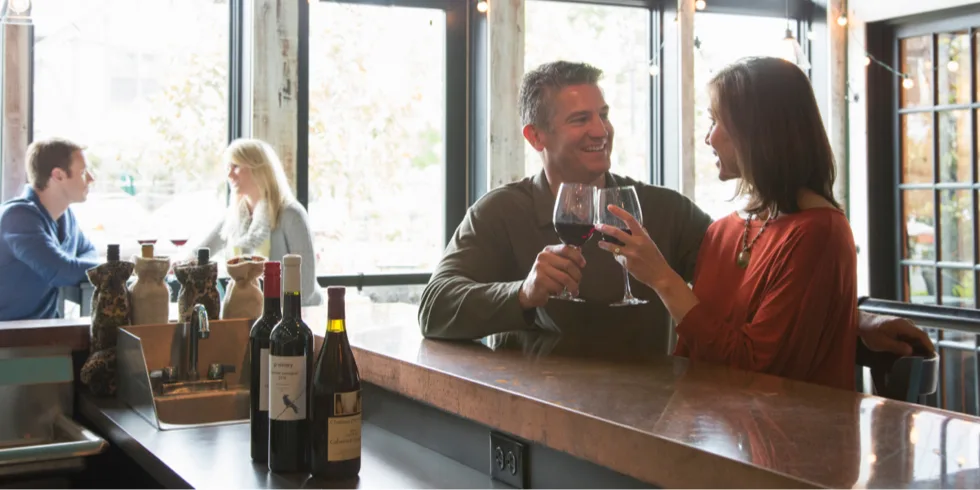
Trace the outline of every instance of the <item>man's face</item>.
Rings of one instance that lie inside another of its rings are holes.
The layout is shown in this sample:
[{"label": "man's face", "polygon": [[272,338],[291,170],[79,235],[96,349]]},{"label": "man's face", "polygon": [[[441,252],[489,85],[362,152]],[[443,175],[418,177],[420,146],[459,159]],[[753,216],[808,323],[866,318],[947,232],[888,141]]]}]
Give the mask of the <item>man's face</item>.
[{"label": "man's face", "polygon": [[555,94],[550,101],[550,124],[548,128],[540,128],[530,125],[525,127],[524,134],[529,143],[542,154],[545,166],[554,170],[568,182],[590,183],[610,169],[614,129],[608,119],[609,108],[599,87],[593,84],[566,86]]},{"label": "man's face", "polygon": [[55,168],[52,172],[51,178],[48,185],[57,187],[68,203],[77,203],[84,202],[87,198],[90,184],[95,181],[87,166],[86,160],[82,151],[78,150],[73,152],[70,167],[70,175],[59,168]]}]

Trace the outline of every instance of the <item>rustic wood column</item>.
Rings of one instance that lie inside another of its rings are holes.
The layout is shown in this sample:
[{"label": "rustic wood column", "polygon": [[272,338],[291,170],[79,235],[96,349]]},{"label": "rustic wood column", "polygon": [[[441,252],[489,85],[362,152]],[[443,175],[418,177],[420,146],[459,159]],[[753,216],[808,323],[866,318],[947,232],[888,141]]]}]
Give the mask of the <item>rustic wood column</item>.
[{"label": "rustic wood column", "polygon": [[695,146],[696,142],[695,131],[695,77],[694,73],[695,53],[694,41],[695,37],[694,30],[695,0],[678,0],[678,14],[677,24],[680,73],[680,83],[678,96],[680,101],[679,121],[680,133],[679,143],[680,167],[680,185],[678,190],[684,195],[693,200],[695,195]]},{"label": "rustic wood column", "polygon": [[0,200],[5,201],[20,195],[26,182],[25,152],[32,138],[32,97],[33,49],[34,35],[28,2],[26,11],[16,13],[8,6],[0,19],[0,83],[0,110],[2,114],[0,121],[0,181],[2,185],[0,192]]},{"label": "rustic wood column", "polygon": [[251,96],[251,137],[263,140],[274,148],[281,160],[294,192],[296,192],[296,155],[299,129],[297,125],[298,107],[297,101],[299,52],[299,2],[278,0],[252,0],[251,18],[254,30],[250,46],[252,55],[250,65],[246,64],[246,76],[252,91],[245,90],[245,97]]},{"label": "rustic wood column", "polygon": [[524,34],[525,0],[489,0],[488,21],[489,66],[488,137],[488,167],[487,176],[488,190],[520,179],[525,176],[524,141],[518,105],[519,88],[524,71]]},{"label": "rustic wood column", "polygon": [[837,177],[834,187],[834,194],[844,207],[845,211],[849,211],[848,200],[849,192],[848,124],[849,118],[848,79],[848,28],[837,25],[838,15],[846,14],[846,10],[842,12],[841,8],[847,9],[845,2],[831,2],[826,10],[829,42],[829,109],[826,124],[837,167]]}]

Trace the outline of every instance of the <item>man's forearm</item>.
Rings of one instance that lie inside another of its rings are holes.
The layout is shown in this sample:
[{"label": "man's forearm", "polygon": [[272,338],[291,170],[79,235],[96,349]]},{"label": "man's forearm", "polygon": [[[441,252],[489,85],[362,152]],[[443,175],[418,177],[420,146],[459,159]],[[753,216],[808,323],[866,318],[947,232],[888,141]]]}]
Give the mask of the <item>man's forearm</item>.
[{"label": "man's forearm", "polygon": [[423,335],[428,338],[453,339],[478,339],[493,334],[533,328],[533,309],[529,313],[521,307],[518,298],[521,281],[490,283],[477,283],[458,277],[434,278],[427,286],[423,294],[419,311],[419,323]]}]

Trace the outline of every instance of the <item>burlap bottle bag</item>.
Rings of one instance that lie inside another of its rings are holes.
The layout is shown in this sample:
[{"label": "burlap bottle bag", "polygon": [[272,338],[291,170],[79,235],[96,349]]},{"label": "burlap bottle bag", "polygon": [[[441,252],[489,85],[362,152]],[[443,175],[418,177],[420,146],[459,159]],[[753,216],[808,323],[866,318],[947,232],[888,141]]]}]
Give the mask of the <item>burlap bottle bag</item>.
[{"label": "burlap bottle bag", "polygon": [[133,325],[156,324],[164,324],[169,322],[170,290],[165,279],[170,267],[170,260],[166,257],[134,257],[136,280],[130,287]]},{"label": "burlap bottle bag", "polygon": [[220,312],[220,299],[217,287],[217,278],[218,270],[217,263],[212,261],[202,265],[198,265],[196,260],[174,267],[174,274],[181,287],[178,296],[178,307],[179,323],[189,323],[194,305],[199,304],[203,305],[207,311],[208,319],[215,320],[219,318]]},{"label": "burlap bottle bag", "polygon": [[266,258],[259,256],[240,256],[227,260],[227,269],[230,276],[229,284],[223,300],[221,318],[226,319],[238,318],[253,319],[260,317],[262,313],[264,299],[259,280],[262,275]]},{"label": "burlap bottle bag", "polygon": [[90,335],[90,355],[81,368],[80,379],[94,394],[101,396],[113,396],[116,389],[116,341],[119,327],[131,324],[131,305],[129,292],[126,287],[126,281],[133,273],[134,263],[121,261],[110,261],[86,271],[90,282],[94,286],[92,319]]}]

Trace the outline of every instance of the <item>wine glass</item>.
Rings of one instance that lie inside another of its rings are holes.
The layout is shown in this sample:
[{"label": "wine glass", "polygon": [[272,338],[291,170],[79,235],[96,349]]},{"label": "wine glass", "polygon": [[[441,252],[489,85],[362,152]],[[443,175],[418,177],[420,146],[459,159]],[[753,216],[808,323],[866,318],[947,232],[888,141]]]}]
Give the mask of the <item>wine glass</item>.
[{"label": "wine glass", "polygon": [[[595,187],[590,185],[574,183],[562,183],[559,189],[554,209],[553,220],[554,226],[559,238],[565,245],[578,248],[585,244],[593,234],[595,223]],[[552,298],[578,302],[585,301],[575,297],[565,288],[561,294]]]},{"label": "wine glass", "polygon": [[[632,234],[625,222],[616,216],[608,210],[608,205],[614,205],[620,207],[630,214],[641,224],[643,223],[642,213],[634,186],[617,187],[600,189],[598,195],[597,224],[615,227],[628,234]],[[620,302],[614,303],[609,306],[620,306],[646,304],[646,300],[636,298],[632,295],[629,282],[629,274],[625,266],[625,257],[615,253],[615,258],[623,268],[624,280],[624,297]],[[622,242],[603,233],[601,239],[619,246],[625,246]]]}]

